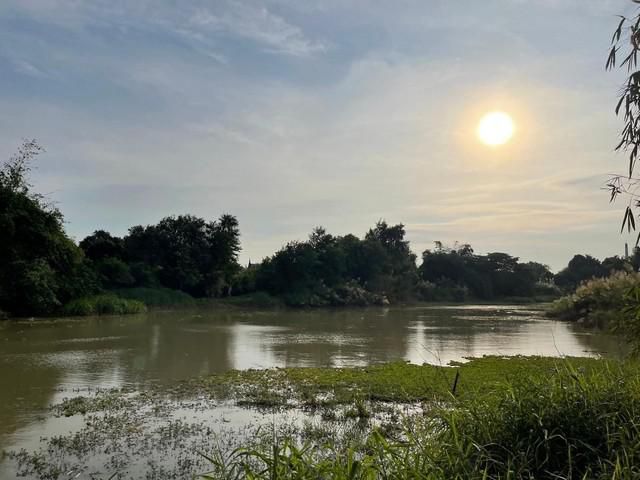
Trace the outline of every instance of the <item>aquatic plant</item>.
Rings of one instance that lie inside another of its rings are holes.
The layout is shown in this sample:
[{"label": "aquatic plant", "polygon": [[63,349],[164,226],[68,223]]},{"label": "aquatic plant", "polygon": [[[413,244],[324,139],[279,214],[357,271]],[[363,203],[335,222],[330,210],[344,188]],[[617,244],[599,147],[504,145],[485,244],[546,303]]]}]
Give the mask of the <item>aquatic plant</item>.
[{"label": "aquatic plant", "polygon": [[343,479],[484,479],[639,479],[640,474],[640,386],[636,369],[625,365],[594,371],[574,369],[570,363],[562,366],[552,375],[527,375],[513,381],[497,395],[477,396],[456,400],[442,408],[437,407],[427,416],[404,423],[400,440],[389,439],[379,430],[374,430],[366,442],[346,447],[332,443],[299,442],[295,437],[285,437],[269,446],[251,445],[238,449],[225,456],[207,456],[213,469],[198,478],[306,479],[326,478]]},{"label": "aquatic plant", "polygon": [[[640,363],[582,358],[486,357],[449,367],[396,363],[356,368],[306,368],[234,371],[179,385],[158,385],[140,392],[132,388],[90,392],[89,396],[73,396],[52,407],[54,416],[82,416],[82,429],[43,439],[43,448],[29,452],[7,452],[17,474],[33,478],[53,478],[61,472],[83,472],[91,462],[108,475],[117,470],[120,478],[190,478],[193,473],[209,471],[203,478],[320,478],[529,479],[638,478],[640,443]],[[224,411],[215,412],[215,407],[238,408],[239,403],[257,409],[254,414],[260,421],[227,431]],[[183,417],[185,408],[194,414],[194,418]],[[211,460],[207,463],[198,453],[203,453]]]}]

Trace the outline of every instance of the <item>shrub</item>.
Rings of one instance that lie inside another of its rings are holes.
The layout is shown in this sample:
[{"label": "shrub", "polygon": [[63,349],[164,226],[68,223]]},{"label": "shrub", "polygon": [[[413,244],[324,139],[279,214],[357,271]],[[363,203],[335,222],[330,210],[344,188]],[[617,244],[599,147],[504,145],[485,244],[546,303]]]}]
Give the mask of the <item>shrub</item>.
[{"label": "shrub", "polygon": [[227,297],[221,300],[224,304],[228,304],[236,306],[241,306],[261,308],[270,308],[281,307],[283,303],[279,298],[262,291],[257,292]]},{"label": "shrub", "polygon": [[105,288],[124,287],[129,286],[134,284],[135,280],[131,273],[129,266],[125,262],[120,259],[112,257],[108,257],[95,262],[95,270],[99,273],[102,284]]},{"label": "shrub", "polygon": [[417,290],[418,298],[423,301],[456,302],[464,302],[469,296],[469,289],[465,286],[461,286],[450,280],[446,279],[442,279],[442,281],[435,283],[427,281],[421,281],[418,285]]},{"label": "shrub", "polygon": [[356,280],[351,280],[335,287],[331,288],[320,282],[312,288],[292,290],[282,295],[282,299],[286,305],[294,307],[316,307],[339,306],[360,306],[385,305],[389,303],[385,295],[373,292],[364,288]]},{"label": "shrub", "polygon": [[14,289],[13,299],[15,302],[12,309],[14,313],[23,314],[28,314],[45,315],[54,311],[59,308],[61,303],[57,294],[59,289],[58,280],[56,273],[46,261],[41,258],[32,262],[14,262],[11,266],[13,273],[13,291]]},{"label": "shrub", "polygon": [[85,316],[94,315],[95,313],[94,303],[93,303],[91,298],[84,297],[86,298],[82,298],[74,300],[65,305],[63,309],[63,314],[69,316]]},{"label": "shrub", "polygon": [[191,306],[195,305],[195,301],[192,296],[184,292],[167,288],[159,287],[154,288],[144,287],[132,288],[115,290],[118,296],[126,299],[139,301],[148,306]]},{"label": "shrub", "polygon": [[627,304],[629,292],[640,285],[640,273],[617,272],[609,277],[589,280],[578,287],[575,293],[560,298],[551,305],[549,313],[553,316],[569,320],[581,320],[602,326],[616,326],[623,329],[625,322],[631,317],[624,311]]},{"label": "shrub", "polygon": [[85,297],[73,300],[63,307],[63,314],[71,316],[106,315],[112,315],[133,314],[142,313],[146,311],[145,303],[135,300],[124,299],[112,294],[104,294],[91,297]]}]

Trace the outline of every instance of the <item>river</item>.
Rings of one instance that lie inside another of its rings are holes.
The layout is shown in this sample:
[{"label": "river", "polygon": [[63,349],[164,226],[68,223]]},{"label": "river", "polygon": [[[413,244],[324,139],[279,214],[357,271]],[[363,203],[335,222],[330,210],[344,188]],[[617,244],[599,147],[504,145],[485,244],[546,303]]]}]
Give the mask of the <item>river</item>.
[{"label": "river", "polygon": [[0,323],[0,449],[35,448],[40,437],[46,436],[56,423],[48,420],[48,406],[74,393],[95,389],[127,386],[142,390],[148,384],[168,383],[196,376],[236,369],[303,366],[356,366],[403,359],[415,363],[443,364],[468,357],[487,355],[598,356],[619,357],[626,351],[621,340],[606,334],[582,329],[578,326],[545,318],[538,306],[470,305],[298,311],[268,311],[216,308],[173,311],[157,311],[135,316],[8,321]]}]

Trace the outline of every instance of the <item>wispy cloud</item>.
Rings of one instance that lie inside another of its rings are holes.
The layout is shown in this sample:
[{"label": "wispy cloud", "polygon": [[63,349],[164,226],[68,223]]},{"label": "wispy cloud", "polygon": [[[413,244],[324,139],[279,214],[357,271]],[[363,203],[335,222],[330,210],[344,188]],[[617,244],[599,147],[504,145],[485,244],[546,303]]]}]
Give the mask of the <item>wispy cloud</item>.
[{"label": "wispy cloud", "polygon": [[220,14],[215,14],[207,9],[200,9],[191,16],[190,21],[192,26],[214,34],[226,34],[255,41],[267,52],[304,56],[325,51],[327,47],[323,43],[308,39],[300,28],[287,22],[283,18],[272,13],[264,6],[258,7],[238,2],[231,2]]},{"label": "wispy cloud", "polygon": [[[0,53],[7,66],[0,76],[0,155],[8,155],[22,136],[37,136],[48,148],[37,177],[39,189],[56,192],[71,231],[77,238],[100,226],[121,233],[131,224],[155,221],[164,214],[191,212],[212,218],[227,210],[240,216],[246,258],[258,259],[278,248],[285,239],[303,238],[319,223],[336,233],[362,233],[379,218],[405,223],[414,249],[419,252],[436,240],[466,240],[482,251],[514,248],[514,252],[559,266],[579,247],[600,256],[618,252],[619,215],[599,188],[598,173],[623,169],[624,161],[611,155],[619,124],[611,111],[617,90],[617,79],[601,70],[617,4],[557,0],[461,2],[409,0],[399,5],[361,0],[310,2],[287,0],[187,0],[176,2],[165,0],[5,0],[0,3]],[[514,142],[500,152],[479,146],[473,133],[478,116],[489,109],[506,109],[515,116],[519,132]]]},{"label": "wispy cloud", "polygon": [[33,77],[42,79],[51,77],[46,73],[33,64],[23,59],[17,59],[12,62],[16,71],[22,74]]},{"label": "wispy cloud", "polygon": [[248,40],[254,42],[265,52],[298,56],[306,56],[326,51],[327,45],[322,41],[310,39],[300,27],[271,12],[266,4],[228,0],[214,3],[196,1],[182,2],[175,6],[172,2],[159,1],[155,2],[145,1],[130,2],[121,0],[80,2],[73,0],[7,0],[7,4],[3,7],[6,11],[27,14],[41,21],[75,29],[102,27],[107,26],[115,28],[134,30],[163,29],[181,36],[199,46],[203,52],[219,61],[225,61],[225,56],[215,50],[216,41],[225,37]]}]

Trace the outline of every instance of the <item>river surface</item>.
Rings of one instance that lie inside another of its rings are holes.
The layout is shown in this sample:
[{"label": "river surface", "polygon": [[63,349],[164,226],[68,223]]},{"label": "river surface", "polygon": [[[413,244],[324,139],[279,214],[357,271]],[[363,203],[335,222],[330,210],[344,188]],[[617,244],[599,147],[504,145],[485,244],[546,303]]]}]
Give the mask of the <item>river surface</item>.
[{"label": "river surface", "polygon": [[236,369],[303,366],[355,366],[398,360],[422,363],[443,364],[473,356],[494,355],[594,356],[619,357],[624,353],[623,341],[609,335],[582,329],[575,325],[545,319],[539,307],[523,306],[482,305],[478,306],[372,308],[368,309],[295,311],[252,311],[222,308],[158,312],[134,316],[16,321],[0,322],[0,451],[36,444],[40,436],[47,434],[47,412],[50,404],[88,389],[130,386],[141,389],[151,383],[167,383],[196,376]]}]

